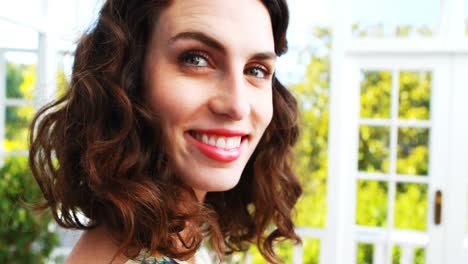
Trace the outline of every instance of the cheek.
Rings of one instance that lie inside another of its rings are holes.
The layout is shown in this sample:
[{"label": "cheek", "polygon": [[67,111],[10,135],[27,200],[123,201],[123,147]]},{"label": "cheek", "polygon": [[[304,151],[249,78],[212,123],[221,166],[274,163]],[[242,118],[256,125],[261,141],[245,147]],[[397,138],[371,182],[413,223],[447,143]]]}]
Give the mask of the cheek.
[{"label": "cheek", "polygon": [[271,92],[269,95],[265,95],[259,98],[270,98],[265,100],[261,100],[260,102],[257,101],[253,104],[256,106],[258,115],[264,130],[269,125],[272,119],[273,115],[273,102]]}]

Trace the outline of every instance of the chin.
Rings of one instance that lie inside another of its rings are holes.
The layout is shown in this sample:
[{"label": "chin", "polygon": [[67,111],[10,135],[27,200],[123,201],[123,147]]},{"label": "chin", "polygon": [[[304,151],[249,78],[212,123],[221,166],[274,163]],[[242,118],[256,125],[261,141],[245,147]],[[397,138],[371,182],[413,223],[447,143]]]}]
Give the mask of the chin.
[{"label": "chin", "polygon": [[240,179],[240,175],[218,175],[214,174],[216,178],[207,177],[203,177],[195,178],[198,180],[193,180],[191,181],[187,179],[183,179],[189,186],[196,190],[204,192],[221,192],[230,190],[234,188],[238,183]]}]

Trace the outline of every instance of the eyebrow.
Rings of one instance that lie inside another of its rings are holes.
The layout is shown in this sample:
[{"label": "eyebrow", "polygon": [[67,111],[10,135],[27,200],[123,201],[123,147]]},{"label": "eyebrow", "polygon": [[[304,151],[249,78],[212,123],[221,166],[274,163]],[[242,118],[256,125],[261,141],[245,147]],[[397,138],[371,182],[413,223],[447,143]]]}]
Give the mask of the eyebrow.
[{"label": "eyebrow", "polygon": [[[197,31],[188,31],[182,32],[174,36],[169,39],[169,43],[173,43],[179,40],[184,39],[189,39],[198,41],[222,53],[226,53],[226,49],[219,41],[212,37],[205,34],[205,33]],[[250,59],[263,60],[276,60],[277,55],[273,52],[266,51],[268,52],[263,52],[255,53]]]}]

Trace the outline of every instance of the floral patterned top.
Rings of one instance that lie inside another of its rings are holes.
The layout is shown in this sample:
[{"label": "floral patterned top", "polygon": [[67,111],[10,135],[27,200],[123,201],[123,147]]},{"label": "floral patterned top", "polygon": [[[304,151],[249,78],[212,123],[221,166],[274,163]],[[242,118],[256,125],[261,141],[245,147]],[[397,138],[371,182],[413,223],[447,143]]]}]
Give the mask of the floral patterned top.
[{"label": "floral patterned top", "polygon": [[174,260],[174,259],[163,256],[151,256],[147,250],[141,250],[138,256],[134,259],[132,259],[128,260],[125,264],[186,264],[188,263],[184,261]]},{"label": "floral patterned top", "polygon": [[[187,264],[189,262],[170,258],[162,256],[151,256],[147,250],[141,250],[138,256],[134,259],[129,260],[124,264]],[[207,264],[214,263],[212,259],[209,255],[205,248],[202,247],[196,252],[195,257],[195,264]]]}]

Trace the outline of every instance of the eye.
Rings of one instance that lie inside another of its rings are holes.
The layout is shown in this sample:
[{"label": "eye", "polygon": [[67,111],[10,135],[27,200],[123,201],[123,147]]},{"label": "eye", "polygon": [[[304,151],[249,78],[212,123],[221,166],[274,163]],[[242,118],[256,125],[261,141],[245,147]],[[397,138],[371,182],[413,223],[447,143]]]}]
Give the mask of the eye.
[{"label": "eye", "polygon": [[260,65],[255,65],[245,70],[244,73],[245,74],[253,76],[257,78],[263,79],[267,79],[271,74],[269,70],[265,67]]},{"label": "eye", "polygon": [[179,61],[189,66],[198,67],[208,67],[209,65],[209,61],[208,57],[205,53],[198,51],[190,51],[184,53],[179,57]]}]

